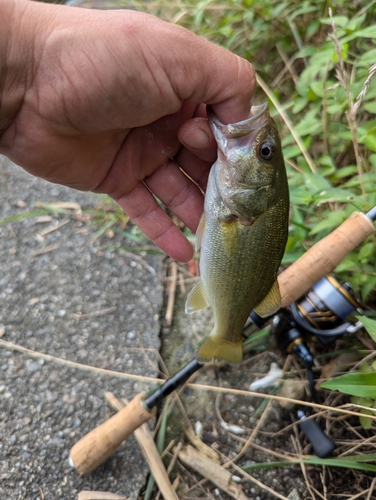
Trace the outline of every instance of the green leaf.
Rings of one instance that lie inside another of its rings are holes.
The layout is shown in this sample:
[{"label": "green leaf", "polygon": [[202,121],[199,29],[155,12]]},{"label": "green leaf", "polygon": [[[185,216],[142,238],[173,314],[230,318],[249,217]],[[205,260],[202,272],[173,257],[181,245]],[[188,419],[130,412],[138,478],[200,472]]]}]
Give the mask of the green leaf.
[{"label": "green leaf", "polygon": [[320,175],[315,173],[307,173],[305,176],[305,182],[308,189],[312,194],[314,194],[320,191],[331,189],[332,187],[329,181]]},{"label": "green leaf", "polygon": [[359,397],[355,396],[353,396],[350,398],[352,404],[357,405],[363,406],[370,407],[373,405],[374,401],[370,399],[366,398]]},{"label": "green leaf", "polygon": [[373,48],[363,53],[359,58],[357,62],[362,64],[363,65],[368,68],[369,67],[374,64],[374,63],[376,59],[376,48]]},{"label": "green leaf", "polygon": [[363,301],[365,302],[369,295],[374,289],[376,286],[376,276],[367,276],[367,278],[366,282],[362,285],[361,289],[361,293]]},{"label": "green leaf", "polygon": [[354,195],[350,192],[343,189],[337,188],[332,188],[330,189],[325,189],[318,194],[319,195],[314,195],[314,199],[320,204],[328,202],[333,202],[335,201],[340,202],[344,202],[357,201],[362,202],[362,199]]},{"label": "green leaf", "polygon": [[32,211],[14,215],[6,218],[0,219],[0,225],[2,225],[12,223],[26,219],[50,214],[51,212],[47,210],[34,210],[36,211]]},{"label": "green leaf", "polygon": [[343,26],[346,30],[346,32],[350,33],[360,28],[365,19],[366,15],[366,13],[363,13],[363,14],[350,20],[347,25]]},{"label": "green leaf", "polygon": [[[359,367],[359,372],[362,373],[372,373],[372,370],[369,364],[367,363],[361,363]],[[362,398],[366,401],[368,400],[366,398]]]},{"label": "green leaf", "polygon": [[266,468],[272,468],[284,466],[289,466],[302,463],[309,465],[326,466],[337,467],[362,470],[367,471],[376,472],[376,466],[368,463],[376,461],[376,454],[363,454],[361,455],[355,455],[336,458],[320,458],[316,456],[310,456],[302,460],[298,460],[271,462],[248,464],[242,467],[243,470],[254,470]]},{"label": "green leaf", "polygon": [[363,103],[361,107],[365,110],[371,113],[376,113],[376,102],[370,102],[368,103]]},{"label": "green leaf", "polygon": [[319,233],[324,230],[330,229],[332,230],[336,228],[344,221],[346,217],[343,211],[334,211],[329,213],[329,215],[315,225],[311,231],[310,230],[310,235],[315,235]]},{"label": "green leaf", "polygon": [[[360,423],[363,428],[363,429],[367,430],[371,429],[372,425],[372,419],[369,418],[365,416],[360,416],[359,419]],[[363,409],[362,408],[361,413],[365,415],[370,415],[374,413],[368,410]]]},{"label": "green leaf", "polygon": [[336,27],[341,27],[346,28],[349,22],[348,18],[345,16],[333,16],[332,18],[328,18],[320,19],[320,22],[323,24],[331,26],[333,21],[335,22]]},{"label": "green leaf", "polygon": [[290,198],[292,203],[296,205],[307,205],[312,201],[312,197],[307,191],[307,190],[300,188],[291,188],[290,191]]},{"label": "green leaf", "polygon": [[350,254],[346,255],[339,265],[336,268],[336,272],[347,272],[350,270],[359,269],[359,263],[356,252],[351,252]]},{"label": "green leaf", "polygon": [[376,342],[376,320],[374,320],[365,316],[356,316],[359,321],[364,325],[364,327],[374,342]]},{"label": "green leaf", "polygon": [[301,155],[301,150],[299,146],[293,145],[294,146],[284,147],[283,149],[283,153],[285,158],[287,159],[294,158]]},{"label": "green leaf", "polygon": [[[326,111],[331,115],[335,115],[342,112],[345,107],[345,104],[344,104],[337,103],[328,105]],[[351,139],[351,134],[349,131],[348,134],[347,134]]]},{"label": "green leaf", "polygon": [[376,152],[376,136],[373,132],[373,134],[368,134],[358,139],[361,144],[363,144],[371,150],[371,151]]},{"label": "green leaf", "polygon": [[345,468],[362,470],[376,472],[376,466],[374,465],[364,463],[356,458],[358,456],[350,456],[352,457],[335,458],[331,458],[321,459],[317,457],[312,457],[308,458],[305,462],[306,464],[327,466],[338,467],[343,467]]},{"label": "green leaf", "polygon": [[367,261],[368,257],[372,254],[373,254],[375,250],[375,246],[373,242],[368,242],[362,246],[359,252],[358,257],[360,261]]},{"label": "green leaf", "polygon": [[301,111],[307,106],[308,102],[309,102],[307,98],[303,98],[301,97],[295,99],[293,108],[292,109],[292,113],[295,114],[299,113]]},{"label": "green leaf", "polygon": [[376,31],[375,26],[372,25],[357,31],[356,31],[350,35],[342,38],[341,41],[341,45],[350,41],[354,40],[354,39],[363,37],[366,38],[376,39]]},{"label": "green leaf", "polygon": [[357,169],[356,165],[349,165],[345,167],[342,167],[335,172],[331,177],[331,179],[335,180],[339,180],[349,176],[351,176],[357,173]]},{"label": "green leaf", "polygon": [[324,91],[323,87],[323,83],[320,81],[314,81],[316,82],[312,82],[310,85],[311,90],[317,95],[315,96],[322,97],[323,95],[323,91]]},{"label": "green leaf", "polygon": [[358,396],[369,398],[376,399],[376,372],[369,373],[349,373],[332,379],[321,384],[321,388],[333,390],[337,390],[343,393]]}]

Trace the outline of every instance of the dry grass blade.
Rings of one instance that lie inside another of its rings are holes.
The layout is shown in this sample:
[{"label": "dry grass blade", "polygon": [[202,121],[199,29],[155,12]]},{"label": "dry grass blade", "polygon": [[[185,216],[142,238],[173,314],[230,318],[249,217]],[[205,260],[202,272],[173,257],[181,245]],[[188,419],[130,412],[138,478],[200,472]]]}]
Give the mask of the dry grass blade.
[{"label": "dry grass blade", "polygon": [[[302,461],[300,465],[302,472],[302,474],[306,483],[307,488],[310,493],[312,498],[316,500],[316,498],[308,477],[305,465]],[[295,449],[298,455],[302,456],[303,454],[302,450],[298,436],[298,432],[296,427],[294,427],[295,437],[291,435],[291,439],[293,443]]]},{"label": "dry grass blade", "polygon": [[206,455],[188,444],[178,455],[179,460],[209,480],[228,495],[237,500],[247,500],[247,498],[239,485],[236,484],[232,479],[232,474],[216,462],[212,460]]},{"label": "dry grass blade", "polygon": [[143,424],[142,426],[136,429],[134,433],[144,457],[148,464],[152,474],[165,500],[178,500],[178,497],[169,480],[167,473],[157,449],[151,432],[147,424]]},{"label": "dry grass blade", "polygon": [[[175,465],[178,457],[178,453],[179,453],[183,445],[182,442],[179,442],[175,449],[167,470],[167,475],[169,476]],[[172,488],[176,491],[178,485],[179,484],[175,481],[179,479],[177,476],[172,484]],[[155,500],[159,500],[161,494],[160,490],[157,495]],[[167,449],[165,449],[162,455],[162,459],[167,450]],[[169,444],[173,445],[174,441],[173,441]]]},{"label": "dry grass blade", "polygon": [[[359,412],[357,412],[338,407],[333,407],[326,405],[285,397],[281,397],[276,395],[259,393],[255,392],[216,386],[205,385],[203,384],[193,383],[191,384],[187,384],[187,387],[197,390],[207,390],[215,392],[219,392],[241,396],[255,397],[265,399],[269,399],[277,401],[287,401],[304,406],[315,408],[333,413],[339,413],[347,415],[360,416],[364,416]],[[376,415],[368,415],[366,416],[372,420],[376,420]]]},{"label": "dry grass blade", "polygon": [[200,451],[210,458],[212,460],[218,463],[219,463],[219,457],[215,450],[214,450],[207,445],[198,437],[197,437],[192,429],[185,429],[185,433],[190,442]]},{"label": "dry grass blade", "polygon": [[60,246],[59,244],[55,244],[55,245],[48,246],[40,250],[34,252],[32,255],[33,258],[38,256],[43,255],[47,253],[52,252],[60,248]]},{"label": "dry grass blade", "polygon": [[173,260],[170,264],[171,275],[168,283],[167,294],[167,305],[166,309],[165,318],[167,326],[170,326],[172,323],[173,314],[175,301],[176,288],[177,280],[177,264]]},{"label": "dry grass blade", "polygon": [[73,211],[80,214],[82,213],[82,210],[81,205],[75,202],[64,202],[58,201],[60,202],[52,203],[38,202],[34,203],[34,206],[42,208],[48,208],[49,210],[66,211],[72,210]]},{"label": "dry grass blade", "polygon": [[78,493],[77,500],[127,500],[127,497],[109,492],[93,491],[92,491],[85,490]]},{"label": "dry grass blade", "polygon": [[[248,448],[255,439],[259,430],[263,427],[264,423],[268,416],[270,410],[272,406],[272,400],[269,400],[263,412],[251,434],[241,450],[233,459],[229,461],[226,465],[238,461],[244,454]],[[285,372],[287,369],[287,367],[291,360],[288,358],[285,363],[284,370]]]},{"label": "dry grass blade", "polygon": [[[95,367],[67,360],[29,349],[19,345],[8,342],[0,338],[0,347],[20,352],[29,356],[42,359],[83,371],[87,371],[117,378],[130,379],[141,381],[154,384],[162,382],[166,379],[162,379],[131,374]],[[358,417],[363,417],[362,413],[353,411],[338,407],[335,408],[330,406],[304,401],[297,400],[292,398],[282,397],[237,389],[193,383],[189,383],[185,386],[195,390],[201,390],[226,393],[236,395],[250,397],[254,397],[279,401],[287,401],[309,407],[334,413],[340,413],[346,415],[350,415]],[[376,415],[366,415],[370,420],[376,420]]]},{"label": "dry grass blade", "polygon": [[353,496],[350,496],[352,497],[345,499],[348,500],[354,500],[359,499],[357,498],[364,496],[367,492],[369,493],[370,491],[372,495],[372,490],[370,487],[368,490],[364,491],[362,491]]},{"label": "dry grass blade", "polygon": [[369,69],[369,75],[365,81],[364,83],[361,91],[357,97],[353,109],[355,114],[356,114],[363,100],[374,77],[376,73],[376,64],[373,64]]},{"label": "dry grass blade", "polygon": [[[349,77],[346,71],[338,36],[335,22],[331,8],[329,8],[329,15],[331,19],[333,32],[331,36],[335,46],[339,66],[336,70],[336,76],[346,94],[348,103],[348,111],[345,113],[349,128],[351,133],[353,146],[356,162],[361,188],[363,196],[364,198],[366,193],[363,176],[363,161],[358,142],[357,133],[356,110],[352,97],[349,86]],[[373,75],[371,79],[372,81]]]},{"label": "dry grass blade", "polygon": [[39,235],[43,237],[59,229],[70,222],[70,218],[66,218],[62,220],[62,221],[55,225],[49,226],[39,233]]},{"label": "dry grass blade", "polygon": [[129,252],[121,248],[119,251],[122,254],[138,262],[154,276],[158,275],[157,274],[154,268],[147,263],[143,258],[135,254],[136,253]]},{"label": "dry grass blade", "polygon": [[73,313],[71,316],[76,319],[86,319],[88,318],[101,316],[115,311],[118,308],[115,306],[113,307],[107,308],[89,313],[83,314],[81,313],[77,314]]},{"label": "dry grass blade", "polygon": [[267,486],[246,472],[235,464],[232,464],[232,468],[238,473],[242,475],[244,478],[252,482],[258,486],[262,489],[268,492],[274,496],[275,497],[280,499],[281,500],[288,500],[286,497],[280,494],[271,488]]},{"label": "dry grass blade", "polygon": [[249,437],[239,453],[231,460],[226,464],[226,466],[235,462],[241,458],[247,450],[248,448],[255,439],[259,430],[262,428],[269,413],[270,409],[272,405],[272,401],[269,401],[267,404],[263,413]]},{"label": "dry grass blade", "polygon": [[67,360],[32,350],[16,344],[13,344],[2,339],[0,339],[0,347],[2,347],[14,351],[20,352],[34,358],[43,359],[47,361],[51,361],[57,364],[70,367],[78,370],[91,372],[117,378],[130,379],[151,383],[153,384],[162,382],[166,379],[161,379],[137,375],[119,372],[111,370],[100,368]]},{"label": "dry grass blade", "polygon": [[370,487],[367,495],[366,500],[370,500],[373,492],[374,492],[375,489],[376,479],[375,477],[372,482],[371,487]]}]

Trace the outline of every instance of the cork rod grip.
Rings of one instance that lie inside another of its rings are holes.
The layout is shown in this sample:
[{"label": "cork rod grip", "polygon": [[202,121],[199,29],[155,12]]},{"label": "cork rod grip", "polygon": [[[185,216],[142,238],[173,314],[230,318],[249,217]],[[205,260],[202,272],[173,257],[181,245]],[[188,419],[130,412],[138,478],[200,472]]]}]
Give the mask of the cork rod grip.
[{"label": "cork rod grip", "polygon": [[125,407],[109,419],[86,435],[73,446],[70,452],[70,463],[81,474],[89,473],[105,461],[120,445],[136,429],[152,417],[154,413],[145,410],[142,404],[142,395],[139,394]]},{"label": "cork rod grip", "polygon": [[373,223],[363,214],[359,212],[355,212],[335,230],[317,243],[311,248],[301,257],[278,276],[278,281],[282,298],[281,307],[286,307],[298,299],[304,294],[320,279],[327,274],[333,271],[346,255],[359,245],[365,238],[373,233],[375,229]]}]

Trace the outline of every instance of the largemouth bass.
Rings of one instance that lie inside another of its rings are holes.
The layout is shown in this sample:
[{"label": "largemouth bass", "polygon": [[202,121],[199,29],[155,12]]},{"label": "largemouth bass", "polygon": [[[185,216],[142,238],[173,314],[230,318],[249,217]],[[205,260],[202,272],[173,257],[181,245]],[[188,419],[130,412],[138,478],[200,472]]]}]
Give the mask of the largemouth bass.
[{"label": "largemouth bass", "polygon": [[285,248],[288,229],[289,197],[287,179],[278,130],[269,113],[268,104],[251,107],[250,117],[242,122],[226,125],[222,124],[212,111],[208,110],[209,122],[218,145],[218,158],[210,172],[205,199],[204,212],[197,231],[196,249],[200,249],[200,278],[193,290],[189,293],[186,304],[186,312],[191,313],[211,305],[214,317],[214,325],[210,334],[204,339],[197,352],[198,361],[220,359],[236,364],[242,360],[242,329],[253,308],[261,316],[267,316],[279,309],[280,301],[277,273]]}]

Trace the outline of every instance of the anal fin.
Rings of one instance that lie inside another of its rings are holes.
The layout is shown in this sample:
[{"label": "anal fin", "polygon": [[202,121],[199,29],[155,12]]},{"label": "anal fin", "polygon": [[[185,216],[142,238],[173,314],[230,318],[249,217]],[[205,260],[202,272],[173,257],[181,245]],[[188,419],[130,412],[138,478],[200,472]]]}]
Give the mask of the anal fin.
[{"label": "anal fin", "polygon": [[193,312],[207,308],[210,304],[206,296],[201,279],[199,279],[195,286],[190,292],[187,297],[185,308],[185,312],[188,314],[194,313]]},{"label": "anal fin", "polygon": [[280,307],[281,301],[281,297],[278,282],[276,279],[267,295],[253,310],[261,317],[266,317],[276,312]]}]

